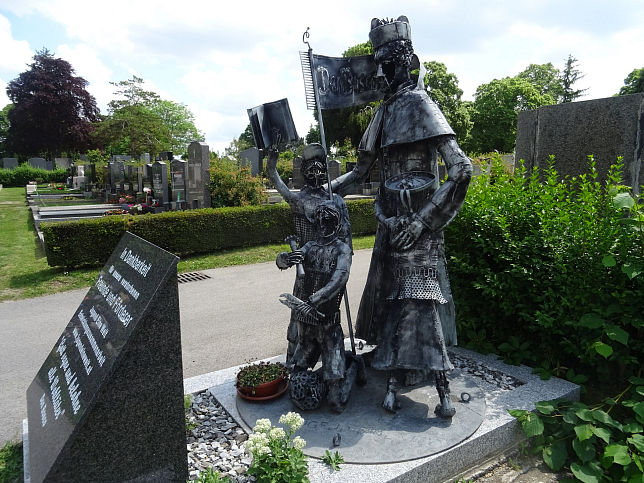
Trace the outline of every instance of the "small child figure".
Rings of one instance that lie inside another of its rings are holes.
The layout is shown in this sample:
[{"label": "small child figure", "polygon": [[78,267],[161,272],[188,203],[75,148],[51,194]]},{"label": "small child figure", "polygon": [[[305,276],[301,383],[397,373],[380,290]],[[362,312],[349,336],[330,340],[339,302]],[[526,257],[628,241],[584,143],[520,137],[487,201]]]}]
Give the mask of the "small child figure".
[{"label": "small child figure", "polygon": [[302,300],[288,294],[281,294],[287,300],[280,300],[293,309],[298,323],[298,333],[296,349],[293,355],[294,373],[313,368],[321,357],[322,363],[321,374],[327,385],[327,400],[332,410],[342,412],[345,408],[356,373],[355,364],[347,372],[345,360],[344,336],[340,323],[340,303],[349,275],[352,258],[352,251],[349,245],[340,239],[338,233],[341,228],[342,216],[335,203],[327,201],[320,204],[315,210],[316,220],[319,231],[319,237],[306,243],[301,249],[290,252],[282,252],[277,257],[276,264],[282,269],[301,263],[304,269]]}]

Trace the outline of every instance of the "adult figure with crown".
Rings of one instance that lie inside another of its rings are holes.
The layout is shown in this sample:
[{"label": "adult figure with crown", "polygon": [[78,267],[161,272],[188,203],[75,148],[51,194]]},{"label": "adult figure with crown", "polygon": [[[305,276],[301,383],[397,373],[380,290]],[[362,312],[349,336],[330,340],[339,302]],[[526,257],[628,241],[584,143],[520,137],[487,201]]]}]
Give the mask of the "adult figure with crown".
[{"label": "adult figure with crown", "polygon": [[[332,183],[333,193],[347,193],[351,185],[365,178],[377,161],[380,165],[381,183],[375,209],[378,225],[370,268],[357,319],[357,335],[377,345],[371,363],[372,368],[388,371],[387,384],[383,407],[392,412],[399,408],[396,396],[400,381],[411,375],[433,372],[440,402],[434,410],[439,417],[450,418],[456,413],[450,399],[446,372],[453,369],[445,346],[457,344],[452,297],[447,274],[443,230],[454,217],[463,204],[472,172],[471,162],[458,146],[454,133],[441,112],[425,91],[420,74],[418,83],[412,82],[410,72],[420,65],[413,51],[409,21],[403,15],[395,20],[372,19],[369,36],[375,51],[374,58],[386,86],[385,100],[376,111],[360,142],[356,167]],[[438,155],[445,163],[448,178],[439,186]]]}]

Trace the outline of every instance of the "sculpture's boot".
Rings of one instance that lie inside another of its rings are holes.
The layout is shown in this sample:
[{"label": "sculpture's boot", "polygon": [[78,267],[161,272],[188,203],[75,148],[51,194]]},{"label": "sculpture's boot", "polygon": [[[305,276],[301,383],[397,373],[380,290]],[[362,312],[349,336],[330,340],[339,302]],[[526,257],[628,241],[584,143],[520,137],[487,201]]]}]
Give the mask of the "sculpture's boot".
[{"label": "sculpture's boot", "polygon": [[387,391],[384,399],[382,405],[385,409],[391,412],[395,412],[400,406],[396,398],[396,395],[399,388],[398,380],[394,377],[392,373],[390,373],[387,382]]},{"label": "sculpture's boot", "polygon": [[[337,413],[342,413],[345,409],[348,398],[348,394],[345,394],[345,384],[346,378],[328,381],[327,382],[328,391],[327,396],[327,401],[331,410]],[[349,392],[350,394],[350,387]]]},{"label": "sculpture's boot", "polygon": [[436,371],[435,375],[436,379],[436,386],[440,402],[435,409],[435,414],[442,418],[451,418],[455,415],[456,411],[451,402],[450,398],[449,383],[446,376],[446,371]]},{"label": "sculpture's boot", "polygon": [[361,355],[355,355],[351,352],[347,351],[346,356],[347,367],[355,366],[357,371],[355,381],[358,386],[364,386],[367,382],[366,367],[364,359]]}]

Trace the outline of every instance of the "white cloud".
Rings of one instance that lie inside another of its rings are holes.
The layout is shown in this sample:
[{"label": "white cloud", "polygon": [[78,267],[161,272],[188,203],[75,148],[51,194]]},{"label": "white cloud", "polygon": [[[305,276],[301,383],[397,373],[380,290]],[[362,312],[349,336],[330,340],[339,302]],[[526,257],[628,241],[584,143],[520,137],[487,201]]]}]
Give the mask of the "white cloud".
[{"label": "white cloud", "polygon": [[3,52],[0,56],[0,72],[7,72],[13,74],[13,72],[22,72],[34,55],[27,41],[21,40],[15,40],[12,35],[11,24],[7,18],[0,14],[0,52]]}]

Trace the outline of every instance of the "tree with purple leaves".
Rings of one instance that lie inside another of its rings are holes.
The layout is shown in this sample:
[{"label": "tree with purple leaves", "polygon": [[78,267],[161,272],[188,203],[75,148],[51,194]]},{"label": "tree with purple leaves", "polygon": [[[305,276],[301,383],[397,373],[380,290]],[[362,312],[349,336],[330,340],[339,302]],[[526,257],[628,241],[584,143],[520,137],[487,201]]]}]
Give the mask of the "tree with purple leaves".
[{"label": "tree with purple leaves", "polygon": [[87,81],[81,77],[75,76],[75,72],[70,63],[60,58],[55,58],[53,53],[45,48],[35,54],[29,68],[8,84],[6,92],[14,107],[8,113],[10,124],[5,145],[7,150],[23,156],[40,155],[51,158],[65,153],[69,154],[82,151],[92,147],[92,139],[90,135],[94,128],[92,122],[97,121],[99,112],[94,97],[86,91]]}]

